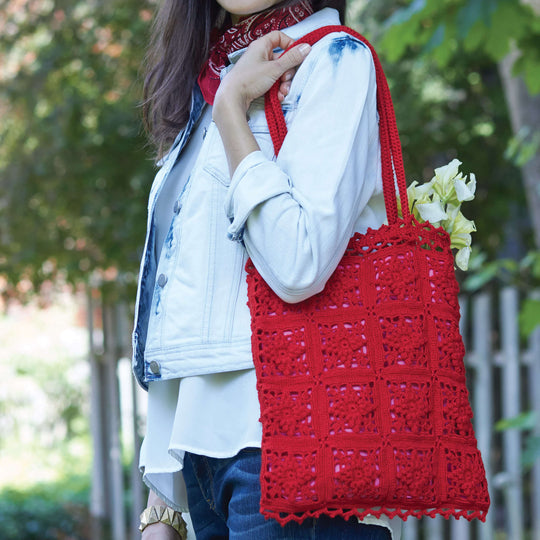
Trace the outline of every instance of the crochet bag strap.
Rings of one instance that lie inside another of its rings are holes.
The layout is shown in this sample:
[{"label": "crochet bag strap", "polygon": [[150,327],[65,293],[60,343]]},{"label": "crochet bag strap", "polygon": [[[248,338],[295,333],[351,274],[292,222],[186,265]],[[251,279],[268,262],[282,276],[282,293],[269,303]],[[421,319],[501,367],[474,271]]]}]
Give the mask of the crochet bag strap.
[{"label": "crochet bag strap", "polygon": [[[395,186],[397,182],[402,215],[405,221],[409,221],[410,216],[408,202],[405,175],[401,147],[393,105],[388,84],[378,57],[374,49],[367,39],[357,32],[345,26],[335,25],[320,28],[300,38],[291,47],[303,43],[313,44],[329,33],[338,32],[345,32],[356,38],[366,45],[371,52],[376,71],[377,93],[377,107],[379,115],[379,131],[381,151],[381,162],[384,198],[388,221],[390,225],[397,223],[398,219],[398,205]],[[278,96],[280,81],[278,80],[265,96],[265,114],[274,146],[275,154],[278,155],[287,133],[287,129],[284,116]]]}]

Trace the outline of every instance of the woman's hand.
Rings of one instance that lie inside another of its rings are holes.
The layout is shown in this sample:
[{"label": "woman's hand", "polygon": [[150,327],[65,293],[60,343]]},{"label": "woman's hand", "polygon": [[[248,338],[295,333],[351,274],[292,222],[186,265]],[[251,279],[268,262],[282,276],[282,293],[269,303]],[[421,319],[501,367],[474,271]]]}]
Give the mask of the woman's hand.
[{"label": "woman's hand", "polygon": [[262,37],[251,43],[243,55],[229,73],[225,76],[218,89],[214,104],[214,117],[219,113],[223,106],[232,105],[245,113],[253,100],[265,94],[279,78],[282,82],[280,89],[280,99],[284,98],[288,91],[296,69],[304,60],[311,48],[308,44],[301,44],[280,55],[273,52],[275,48],[287,49],[295,41],[282,32],[274,31]]},{"label": "woman's hand", "polygon": [[295,41],[281,32],[274,31],[253,42],[233,68],[224,78],[217,91],[213,108],[213,118],[219,130],[227,156],[231,177],[241,161],[252,152],[260,150],[246,120],[246,113],[252,101],[266,92],[281,78],[280,100],[288,93],[295,70],[303,61],[312,47],[306,44],[301,44],[280,55],[276,55],[273,50],[278,47],[285,49]]}]

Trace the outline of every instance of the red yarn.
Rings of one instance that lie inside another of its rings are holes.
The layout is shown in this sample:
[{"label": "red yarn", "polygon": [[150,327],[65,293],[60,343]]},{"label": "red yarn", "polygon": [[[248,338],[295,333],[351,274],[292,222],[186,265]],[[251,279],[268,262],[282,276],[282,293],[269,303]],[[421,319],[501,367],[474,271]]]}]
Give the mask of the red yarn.
[{"label": "red yarn", "polygon": [[[408,213],[401,152],[392,104],[382,69],[374,53],[377,76],[385,201],[390,225],[352,236],[345,254],[321,293],[295,305],[282,301],[265,282],[248,260],[248,295],[252,321],[252,345],[263,426],[261,484],[261,512],[283,524],[325,514],[331,516],[401,516],[441,515],[484,520],[490,503],[484,468],[471,422],[472,414],[465,382],[464,347],[459,331],[458,285],[455,278],[449,236],[444,230],[416,222]],[[286,132],[278,99],[267,98],[267,114],[277,153]],[[313,43],[329,32],[346,31],[367,43],[363,37],[344,27],[326,27],[301,39]],[[392,162],[395,170],[405,219],[398,219]]]}]

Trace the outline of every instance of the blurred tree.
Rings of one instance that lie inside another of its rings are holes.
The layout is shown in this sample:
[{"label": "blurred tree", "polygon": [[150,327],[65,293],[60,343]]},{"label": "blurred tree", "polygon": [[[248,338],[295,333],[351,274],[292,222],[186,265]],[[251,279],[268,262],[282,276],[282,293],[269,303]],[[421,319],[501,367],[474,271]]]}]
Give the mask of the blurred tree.
[{"label": "blurred tree", "polygon": [[0,214],[0,274],[8,278],[3,294],[21,294],[38,288],[43,281],[53,278],[60,269],[71,283],[83,280],[97,270],[107,279],[117,279],[116,268],[121,268],[128,282],[134,281],[138,260],[136,249],[144,236],[147,186],[153,176],[151,163],[147,158],[136,105],[139,95],[138,72],[153,6],[150,0],[112,0],[108,2],[60,0],[3,1],[0,13]]},{"label": "blurred tree", "polygon": [[372,2],[353,0],[350,4],[350,23],[371,38],[380,54],[391,86],[403,147],[404,157],[409,180],[430,179],[432,168],[446,163],[455,157],[463,161],[463,170],[475,172],[478,178],[477,198],[465,208],[465,213],[476,221],[478,229],[472,242],[492,256],[502,253],[506,256],[521,257],[532,240],[523,210],[526,204],[519,167],[505,156],[512,131],[505,99],[496,63],[482,49],[454,55],[442,66],[418,44],[412,43],[400,51],[399,60],[395,59],[393,45],[387,43],[400,8],[407,9],[408,3],[391,0]]},{"label": "blurred tree", "polygon": [[[146,194],[152,175],[152,165],[145,150],[136,108],[139,89],[137,73],[155,0],[112,0],[108,3],[59,0],[4,0],[0,16],[0,157],[0,274],[9,278],[3,294],[25,295],[62,269],[72,283],[89,277],[95,269],[106,279],[116,279],[119,267],[123,278],[133,285],[138,261],[136,250],[144,235]],[[383,0],[366,4],[361,0],[350,0],[351,24],[376,36],[376,47],[386,56],[410,179],[429,176],[429,166],[437,166],[457,156],[480,177],[479,190],[471,211],[479,225],[478,242],[489,251],[499,250],[505,221],[512,210],[518,217],[525,197],[516,187],[517,171],[503,156],[511,129],[492,54],[504,55],[514,38],[524,52],[519,64],[534,85],[536,20],[529,7],[515,0],[450,0],[443,4],[429,0],[397,3]],[[514,143],[514,155],[521,160],[535,140],[519,129],[520,137]],[[502,29],[498,29],[505,17],[511,22]],[[489,189],[490,204],[485,206]],[[492,52],[491,41],[498,42]]]},{"label": "blurred tree", "polygon": [[[384,24],[384,35],[379,45],[382,51],[391,62],[407,57],[408,52],[433,61],[442,69],[449,70],[480,55],[498,66],[514,137],[505,154],[521,169],[536,245],[540,249],[540,132],[538,128],[540,120],[540,3],[536,0],[448,0],[442,3],[437,0],[413,0],[404,3],[387,18]],[[497,159],[497,155],[489,152],[489,159]],[[497,129],[497,138],[502,136]]]},{"label": "blurred tree", "polygon": [[[71,283],[89,283],[99,286],[102,313],[111,313],[118,297],[134,299],[134,286],[146,221],[146,200],[153,174],[153,165],[146,150],[137,108],[140,92],[138,74],[155,0],[0,0],[0,213],[0,293],[7,299],[13,296],[20,298],[38,291],[45,282],[56,282],[60,277]],[[124,316],[117,339],[104,320],[99,323],[105,328],[104,355],[92,346],[91,357],[92,430],[94,459],[91,504],[95,539],[104,519],[112,518],[115,539],[125,539],[123,476],[119,438],[119,413],[116,362],[125,352],[119,348],[130,331]],[[67,407],[63,412],[68,428],[72,428],[73,411]],[[140,511],[141,497],[134,495],[134,510]],[[62,399],[69,399],[69,386],[62,386]],[[140,491],[133,481],[133,492]]]}]

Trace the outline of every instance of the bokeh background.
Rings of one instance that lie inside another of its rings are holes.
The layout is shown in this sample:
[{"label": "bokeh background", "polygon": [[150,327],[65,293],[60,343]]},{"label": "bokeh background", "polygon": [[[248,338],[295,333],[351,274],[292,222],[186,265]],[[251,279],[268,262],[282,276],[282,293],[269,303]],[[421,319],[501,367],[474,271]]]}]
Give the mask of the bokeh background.
[{"label": "bokeh background", "polygon": [[[131,312],[146,220],[146,202],[155,168],[141,125],[139,71],[157,0],[0,0],[0,539],[136,539],[137,516],[146,498],[134,460],[144,429],[144,395],[132,382],[129,369]],[[475,172],[478,184],[475,200],[466,205],[463,212],[477,224],[470,270],[460,275],[473,404],[489,473],[493,503],[488,527],[466,527],[437,523],[408,525],[404,538],[453,538],[540,539],[540,405],[533,389],[540,384],[540,20],[540,0],[348,0],[348,24],[368,37],[379,51],[393,95],[409,181],[432,179],[433,169],[458,157],[464,173]],[[491,388],[486,402],[479,404],[477,386],[485,388]]]}]

